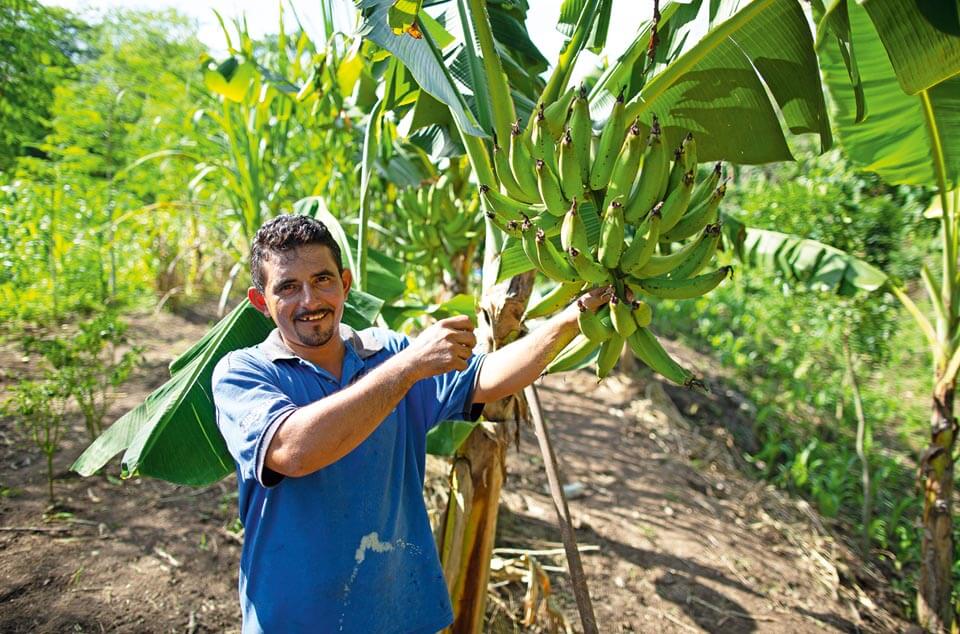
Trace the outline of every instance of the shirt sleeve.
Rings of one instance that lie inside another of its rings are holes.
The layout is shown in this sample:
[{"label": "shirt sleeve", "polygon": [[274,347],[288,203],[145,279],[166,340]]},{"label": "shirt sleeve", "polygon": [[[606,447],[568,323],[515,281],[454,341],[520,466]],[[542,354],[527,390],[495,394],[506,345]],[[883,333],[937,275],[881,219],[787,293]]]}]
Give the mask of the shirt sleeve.
[{"label": "shirt sleeve", "polygon": [[480,369],[485,359],[484,353],[469,357],[468,366],[464,371],[454,371],[428,378],[428,389],[434,389],[434,410],[428,418],[428,430],[445,420],[453,420],[474,421],[478,419],[483,409],[483,403],[473,403],[473,396],[479,376]]},{"label": "shirt sleeve", "polygon": [[231,454],[237,464],[240,477],[249,480],[255,480],[264,487],[273,487],[284,478],[264,465],[265,452],[278,428],[298,407],[279,388],[275,370],[262,361],[248,354],[234,352],[229,354],[218,363],[212,378],[213,395],[217,416],[217,424]]}]

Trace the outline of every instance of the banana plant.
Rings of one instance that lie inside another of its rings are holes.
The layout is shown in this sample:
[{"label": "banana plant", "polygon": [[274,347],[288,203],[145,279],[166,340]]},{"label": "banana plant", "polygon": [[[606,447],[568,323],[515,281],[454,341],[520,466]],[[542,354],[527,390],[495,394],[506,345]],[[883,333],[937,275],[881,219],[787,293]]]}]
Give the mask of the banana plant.
[{"label": "banana plant", "polygon": [[933,356],[933,380],[930,443],[920,460],[923,495],[921,562],[917,593],[918,622],[926,631],[952,631],[957,606],[950,604],[957,580],[953,578],[952,505],[954,482],[954,455],[958,430],[954,409],[957,375],[960,370],[960,285],[958,255],[960,235],[960,189],[960,44],[956,7],[947,3],[893,2],[886,0],[868,0],[860,4],[839,0],[822,7],[815,3],[821,64],[827,85],[837,106],[836,127],[840,142],[851,160],[892,184],[925,185],[936,189],[940,200],[941,250],[939,271],[924,267],[922,278],[934,311],[932,319],[917,307],[898,279],[889,285],[925,335]]},{"label": "banana plant", "polygon": [[917,598],[918,621],[928,631],[950,631],[957,606],[951,604],[951,592],[958,580],[952,578],[954,547],[951,504],[957,427],[953,412],[957,374],[960,369],[960,313],[958,267],[958,178],[960,174],[960,78],[960,33],[945,26],[956,23],[956,14],[944,6],[922,8],[919,3],[872,0],[859,4],[839,0],[827,4],[814,3],[819,63],[836,108],[835,125],[837,136],[846,155],[864,170],[875,172],[889,183],[932,187],[939,193],[942,248],[939,276],[925,264],[921,278],[934,310],[933,321],[919,309],[909,295],[903,282],[834,248],[801,237],[744,227],[744,241],[736,246],[743,261],[783,273],[788,280],[844,295],[859,291],[891,293],[899,299],[929,342],[934,361],[933,407],[930,444],[920,461],[923,481],[922,549]]}]

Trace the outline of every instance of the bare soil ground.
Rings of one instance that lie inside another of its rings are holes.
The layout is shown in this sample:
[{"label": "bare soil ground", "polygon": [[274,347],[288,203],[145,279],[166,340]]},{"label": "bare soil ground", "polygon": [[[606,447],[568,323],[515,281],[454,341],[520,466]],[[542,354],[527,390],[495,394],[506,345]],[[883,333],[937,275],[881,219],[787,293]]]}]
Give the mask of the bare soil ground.
[{"label": "bare soil ground", "polygon": [[[599,385],[586,371],[543,380],[540,390],[553,443],[572,493],[569,501],[600,632],[895,632],[910,628],[894,615],[896,600],[884,579],[858,558],[809,507],[743,475],[739,449],[751,443],[751,405],[719,381],[723,371],[699,355],[695,361],[713,380],[711,395],[678,391],[655,380],[613,379]],[[199,490],[148,480],[121,481],[109,476],[82,479],[66,470],[87,443],[81,418],[76,415],[57,461],[56,506],[48,506],[43,458],[18,435],[13,420],[0,420],[0,632],[239,632],[236,579],[241,539],[236,521],[235,483],[232,478]],[[577,632],[581,628],[560,545],[560,537],[536,440],[531,429],[523,427],[518,449],[510,449],[498,531],[496,569],[491,578],[487,632],[546,631],[550,626],[545,610],[523,622],[527,587],[518,572],[539,568],[550,582],[550,603]],[[115,419],[167,379],[166,363],[206,332],[207,320],[160,313],[133,317],[129,334],[146,349],[146,361],[111,408]],[[34,370],[14,344],[0,346],[0,388]],[[443,462],[434,459],[435,481],[443,482]],[[683,358],[697,353],[673,347]]]}]

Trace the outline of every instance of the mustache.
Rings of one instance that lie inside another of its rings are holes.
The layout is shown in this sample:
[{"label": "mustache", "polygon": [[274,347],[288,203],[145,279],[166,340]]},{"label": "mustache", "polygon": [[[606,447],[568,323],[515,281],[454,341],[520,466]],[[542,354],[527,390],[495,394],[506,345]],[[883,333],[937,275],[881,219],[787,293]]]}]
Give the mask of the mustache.
[{"label": "mustache", "polygon": [[302,311],[294,315],[293,319],[297,320],[315,316],[319,317],[327,313],[333,313],[332,309],[319,309],[321,310],[306,311]]}]

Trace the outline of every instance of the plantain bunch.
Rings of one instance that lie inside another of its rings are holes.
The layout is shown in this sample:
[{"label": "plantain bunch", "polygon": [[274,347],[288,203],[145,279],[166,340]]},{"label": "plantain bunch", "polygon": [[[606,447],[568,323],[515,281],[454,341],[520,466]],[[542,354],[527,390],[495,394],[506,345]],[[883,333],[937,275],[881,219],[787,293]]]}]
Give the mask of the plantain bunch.
[{"label": "plantain bunch", "polygon": [[[719,207],[726,190],[720,162],[698,180],[696,143],[692,133],[686,135],[676,149],[668,148],[655,115],[649,127],[628,118],[622,93],[599,132],[595,135],[584,87],[570,91],[554,103],[538,107],[525,131],[515,122],[509,140],[494,139],[493,157],[499,188],[480,187],[487,218],[518,241],[534,267],[559,285],[525,313],[527,319],[552,314],[591,287],[610,286],[610,303],[595,313],[580,304],[580,333],[547,369],[547,373],[574,369],[596,354],[598,379],[608,376],[626,343],[641,361],[673,382],[687,386],[700,384],[691,372],[672,359],[649,329],[653,312],[644,297],[686,299],[701,296],[718,286],[733,270],[727,266],[704,272],[713,259],[720,241]],[[587,200],[599,211],[599,235],[590,236],[580,209]]]},{"label": "plantain bunch", "polygon": [[456,180],[445,174],[432,182],[424,182],[420,188],[408,188],[399,192],[396,202],[397,223],[394,228],[398,233],[398,243],[403,251],[405,260],[437,271],[452,271],[457,256],[469,250],[484,229],[478,198],[466,197],[458,189]]}]

